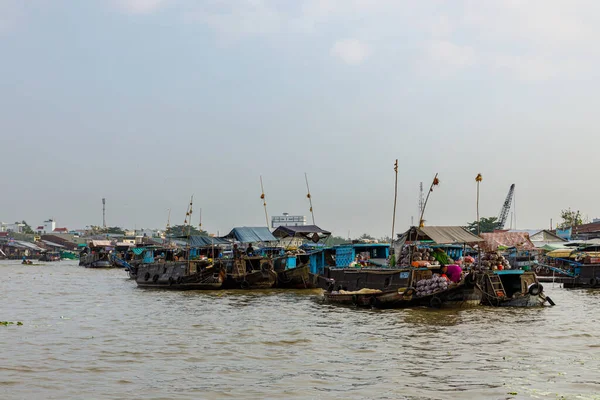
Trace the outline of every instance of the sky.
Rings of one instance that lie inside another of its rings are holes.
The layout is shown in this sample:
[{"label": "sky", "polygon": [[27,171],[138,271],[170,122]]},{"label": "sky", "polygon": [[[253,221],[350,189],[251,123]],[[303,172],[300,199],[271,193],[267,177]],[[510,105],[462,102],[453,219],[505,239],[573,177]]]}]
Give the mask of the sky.
[{"label": "sky", "polygon": [[600,185],[596,184],[599,151],[600,3],[590,0],[423,0],[29,0],[0,0],[0,222],[26,221],[35,227],[48,217],[71,229],[102,224],[102,197],[107,201],[107,225],[131,228],[164,228],[170,208],[172,225],[183,222],[190,196],[194,195],[193,224],[198,224],[201,207],[203,228],[221,235],[235,226],[265,226],[260,183],[262,175],[269,215],[305,215],[311,221],[304,173],[308,175],[316,224],[338,235],[355,237],[365,232],[378,236],[391,235],[394,192],[394,160],[399,159],[396,233],[406,229],[417,216],[419,181],[427,188],[437,172],[441,184],[431,193],[425,214],[426,225],[463,225],[476,219],[476,175],[481,172],[480,216],[497,216],[511,184],[515,183],[514,229],[548,228],[566,208],[578,209],[590,219],[600,216]]}]

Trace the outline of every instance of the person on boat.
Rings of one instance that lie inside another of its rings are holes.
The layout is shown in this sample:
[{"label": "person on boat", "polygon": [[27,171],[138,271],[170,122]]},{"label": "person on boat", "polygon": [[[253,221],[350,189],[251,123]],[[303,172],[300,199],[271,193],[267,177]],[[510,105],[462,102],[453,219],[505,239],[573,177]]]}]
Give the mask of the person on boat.
[{"label": "person on boat", "polygon": [[252,244],[249,244],[246,250],[246,255],[251,256],[255,255],[254,254],[254,247],[253,249]]},{"label": "person on boat", "polygon": [[241,252],[238,247],[238,245],[237,243],[233,245],[233,255],[235,259],[237,259],[241,258]]},{"label": "person on boat", "polygon": [[441,270],[441,276],[446,278],[447,280],[451,282],[456,283],[460,282],[460,281],[462,277],[462,269],[459,265],[453,264],[451,265],[442,265]]}]

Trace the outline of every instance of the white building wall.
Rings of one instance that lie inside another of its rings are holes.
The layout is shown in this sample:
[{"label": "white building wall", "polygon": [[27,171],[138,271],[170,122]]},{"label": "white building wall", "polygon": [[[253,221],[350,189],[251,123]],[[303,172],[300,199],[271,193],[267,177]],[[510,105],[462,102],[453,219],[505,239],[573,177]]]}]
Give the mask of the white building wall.
[{"label": "white building wall", "polygon": [[301,216],[295,215],[295,216],[285,213],[281,216],[272,216],[272,223],[271,227],[274,229],[280,226],[302,226],[306,225],[306,216]]},{"label": "white building wall", "polygon": [[56,223],[54,220],[50,219],[46,221],[45,220],[43,224],[44,228],[44,233],[49,233],[53,232],[56,227]]}]

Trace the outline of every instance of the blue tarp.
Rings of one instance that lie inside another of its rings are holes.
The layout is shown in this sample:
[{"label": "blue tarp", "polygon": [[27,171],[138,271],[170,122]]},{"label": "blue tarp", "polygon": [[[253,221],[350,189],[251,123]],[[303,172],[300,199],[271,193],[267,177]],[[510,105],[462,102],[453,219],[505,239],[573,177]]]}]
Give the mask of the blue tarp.
[{"label": "blue tarp", "polygon": [[227,245],[231,244],[231,242],[222,238],[206,236],[190,236],[189,241],[191,247],[203,247],[215,245]]},{"label": "blue tarp", "polygon": [[242,243],[267,242],[274,242],[279,240],[273,236],[268,227],[236,227],[227,235],[223,238],[234,239]]}]

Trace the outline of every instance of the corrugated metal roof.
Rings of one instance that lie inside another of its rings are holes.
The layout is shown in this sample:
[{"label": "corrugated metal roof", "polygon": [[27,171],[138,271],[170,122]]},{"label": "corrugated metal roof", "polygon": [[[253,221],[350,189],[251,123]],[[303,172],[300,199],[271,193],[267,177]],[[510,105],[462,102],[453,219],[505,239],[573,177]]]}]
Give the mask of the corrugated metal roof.
[{"label": "corrugated metal roof", "polygon": [[41,240],[43,243],[51,247],[61,248],[65,248],[65,246],[49,241],[45,240]]},{"label": "corrugated metal roof", "polygon": [[267,227],[236,227],[227,235],[223,237],[233,239],[234,239],[242,243],[267,242],[277,241],[277,240],[270,231]]},{"label": "corrugated metal roof", "polygon": [[[28,248],[35,251],[41,251],[45,250],[36,245],[35,244],[23,241],[18,241],[16,240],[12,242],[13,243],[17,246],[15,247],[23,247]],[[10,243],[9,241],[9,245],[11,245],[11,241]]]},{"label": "corrugated metal roof", "polygon": [[480,236],[485,240],[481,247],[484,251],[495,251],[500,247],[515,247],[518,249],[527,250],[531,250],[535,249],[534,244],[530,241],[528,232],[494,232],[490,233],[481,233]]}]

